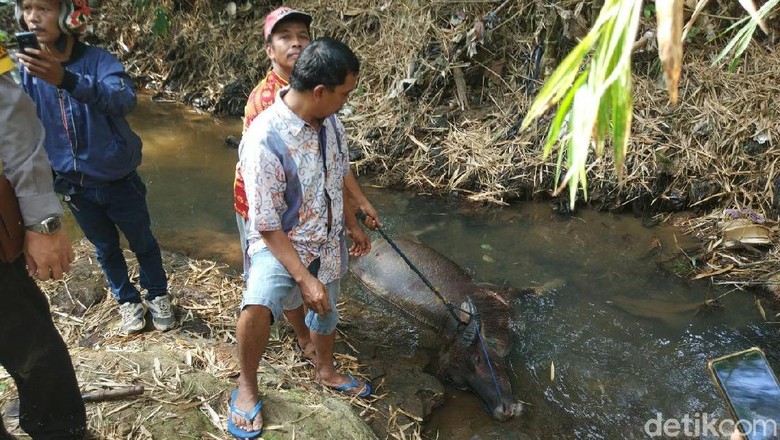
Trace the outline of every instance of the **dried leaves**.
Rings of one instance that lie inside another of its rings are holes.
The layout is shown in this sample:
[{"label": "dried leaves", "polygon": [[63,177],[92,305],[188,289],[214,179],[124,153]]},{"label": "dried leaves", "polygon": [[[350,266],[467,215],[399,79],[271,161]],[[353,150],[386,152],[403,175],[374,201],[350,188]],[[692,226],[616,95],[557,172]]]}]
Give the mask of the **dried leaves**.
[{"label": "dried leaves", "polygon": [[678,86],[682,64],[683,44],[681,40],[683,15],[683,0],[656,0],[657,34],[659,54],[663,67],[664,75],[671,102],[676,106],[678,99]]}]

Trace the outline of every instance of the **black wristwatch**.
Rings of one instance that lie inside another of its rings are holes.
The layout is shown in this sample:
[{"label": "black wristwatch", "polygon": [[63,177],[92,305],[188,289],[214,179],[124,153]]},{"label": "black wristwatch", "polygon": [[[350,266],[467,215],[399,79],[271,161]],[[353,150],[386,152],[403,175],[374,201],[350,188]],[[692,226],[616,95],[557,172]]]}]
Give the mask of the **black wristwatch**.
[{"label": "black wristwatch", "polygon": [[50,216],[39,223],[25,227],[29,230],[38,233],[50,235],[55,233],[61,229],[62,225],[62,221],[61,217],[57,216]]}]

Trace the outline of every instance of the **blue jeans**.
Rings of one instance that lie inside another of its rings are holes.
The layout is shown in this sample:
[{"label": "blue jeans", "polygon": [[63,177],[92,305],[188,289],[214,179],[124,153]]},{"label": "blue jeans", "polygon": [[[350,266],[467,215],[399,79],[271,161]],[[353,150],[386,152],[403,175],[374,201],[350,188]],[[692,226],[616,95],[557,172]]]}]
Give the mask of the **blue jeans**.
[{"label": "blue jeans", "polygon": [[141,287],[147,290],[146,301],[167,294],[167,279],[162,264],[160,248],[151,230],[151,223],[146,200],[146,187],[138,174],[134,171],[131,175],[98,188],[74,187],[65,198],[74,216],[87,238],[95,247],[98,260],[106,276],[110,288],[119,303],[141,303],[141,295],[129,279],[126,262],[121,250],[118,229],[123,233],[138,261]]}]

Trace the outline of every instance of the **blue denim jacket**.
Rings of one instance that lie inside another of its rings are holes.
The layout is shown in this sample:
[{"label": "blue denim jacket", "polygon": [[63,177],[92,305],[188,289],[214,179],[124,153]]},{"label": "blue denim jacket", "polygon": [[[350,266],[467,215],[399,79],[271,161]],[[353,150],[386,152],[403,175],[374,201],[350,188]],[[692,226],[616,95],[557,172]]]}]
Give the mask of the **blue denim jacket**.
[{"label": "blue denim jacket", "polygon": [[59,176],[74,184],[86,187],[97,187],[129,175],[140,165],[142,144],[141,139],[132,131],[125,117],[136,106],[136,97],[131,80],[120,61],[106,50],[76,42],[69,61],[62,64],[66,70],[63,82],[59,88],[32,76],[21,67],[22,87],[37,105],[37,113],[45,129],[45,148],[53,169]]}]

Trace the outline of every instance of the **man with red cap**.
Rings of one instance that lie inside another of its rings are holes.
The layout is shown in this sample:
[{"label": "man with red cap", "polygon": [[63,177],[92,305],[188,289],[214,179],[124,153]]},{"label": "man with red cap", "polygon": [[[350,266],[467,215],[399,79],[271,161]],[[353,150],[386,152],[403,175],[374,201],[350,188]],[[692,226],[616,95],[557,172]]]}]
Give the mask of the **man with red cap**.
[{"label": "man with red cap", "polygon": [[[244,132],[258,115],[272,105],[280,89],[288,86],[294,65],[302,51],[311,41],[310,27],[312,20],[312,15],[283,6],[272,11],[266,16],[264,27],[265,49],[271,63],[271,69],[250,93],[244,112]],[[250,259],[247,254],[246,225],[248,210],[245,187],[240,167],[237,163],[234,184],[234,204],[244,262],[244,278],[248,276]],[[305,315],[304,308],[298,304],[289,304],[284,306],[284,315],[295,331],[298,345],[306,358],[314,359],[314,348],[304,321]],[[366,225],[374,230],[381,225],[379,215],[360,189],[352,173],[345,180],[345,189],[352,200],[345,199],[345,203],[362,211],[366,216]],[[370,249],[370,241],[359,226],[347,232],[355,243],[350,249],[350,255],[360,255]]]},{"label": "man with red cap", "polygon": [[245,109],[244,120],[244,130],[246,130],[253,119],[272,104],[279,89],[288,85],[294,64],[303,48],[310,42],[310,25],[313,19],[309,14],[286,7],[279,7],[266,16],[264,27],[265,49],[272,64],[272,68],[250,93]]}]

